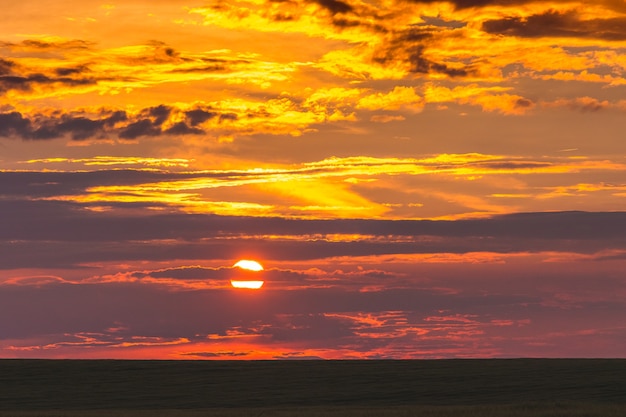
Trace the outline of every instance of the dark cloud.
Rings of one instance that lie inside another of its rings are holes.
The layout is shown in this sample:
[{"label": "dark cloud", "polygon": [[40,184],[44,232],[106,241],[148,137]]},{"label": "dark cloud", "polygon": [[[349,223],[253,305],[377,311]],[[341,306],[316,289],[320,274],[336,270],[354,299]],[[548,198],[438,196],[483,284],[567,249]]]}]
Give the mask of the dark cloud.
[{"label": "dark cloud", "polygon": [[332,23],[335,26],[343,28],[347,28],[359,26],[362,24],[359,20],[354,20],[342,18],[333,18]]},{"label": "dark cloud", "polygon": [[376,23],[372,23],[372,21],[368,19],[358,18],[347,18],[342,15],[341,17],[337,16],[332,16],[331,24],[337,28],[342,29],[356,27],[358,26],[365,29],[382,34],[388,33],[389,31],[384,25]]},{"label": "dark cloud", "polygon": [[233,121],[238,119],[238,118],[237,114],[233,113],[224,113],[220,115],[219,120],[221,122],[225,120],[229,121]]},{"label": "dark cloud", "polygon": [[243,357],[251,355],[253,351],[240,352],[228,351],[221,351],[217,352],[187,352],[180,354],[183,356],[203,358],[208,358],[229,357]]},{"label": "dark cloud", "polygon": [[287,352],[280,355],[277,355],[273,357],[273,359],[286,360],[323,360],[324,358],[320,356],[312,355],[307,355],[303,353],[305,352]]},{"label": "dark cloud", "polygon": [[36,85],[48,85],[61,84],[67,86],[76,86],[96,84],[97,80],[89,78],[78,79],[67,77],[50,77],[46,75],[37,73],[38,74],[30,74],[25,76],[9,75],[0,76],[0,93],[4,93],[10,90],[29,91]]},{"label": "dark cloud", "polygon": [[172,108],[164,105],[160,105],[155,107],[149,108],[143,111],[153,118],[155,125],[159,126],[164,123],[172,112]]},{"label": "dark cloud", "polygon": [[[179,173],[127,170],[99,170],[91,172],[0,172],[0,257],[0,264],[3,269],[34,267],[80,267],[85,263],[109,261],[183,259],[236,259],[243,253],[256,254],[262,259],[318,259],[339,256],[356,256],[404,254],[487,252],[504,253],[531,251],[558,251],[593,254],[605,250],[626,250],[626,212],[559,212],[511,214],[489,218],[448,221],[412,220],[363,220],[353,219],[313,220],[210,215],[185,213],[158,203],[105,203],[111,211],[99,212],[87,210],[93,203],[41,200],[59,196],[86,195],[92,187],[112,185],[125,186],[200,178],[230,178],[243,173]],[[494,169],[527,167],[531,169],[537,166],[527,162],[494,161],[488,166]],[[371,235],[377,238],[342,242],[326,240],[325,235]],[[0,127],[26,125],[25,121],[16,114],[2,116]],[[302,240],[262,239],[267,235],[303,236]],[[205,273],[203,270],[163,271],[174,279],[178,273]],[[307,280],[307,276],[290,276],[290,280]],[[162,240],[177,241],[173,244],[163,245]],[[146,208],[157,207],[168,210],[153,211]],[[280,280],[287,279],[281,274],[273,277]],[[93,127],[88,123],[85,132]]]},{"label": "dark cloud", "polygon": [[436,36],[440,36],[447,32],[454,30],[447,28],[434,28],[430,25],[423,25],[396,32],[392,40],[387,44],[381,48],[374,54],[373,61],[380,64],[384,65],[401,61],[406,63],[408,71],[419,74],[427,74],[434,73],[445,74],[451,77],[461,77],[469,75],[471,71],[470,67],[456,68],[444,63],[434,61],[426,56],[426,49],[429,42]]},{"label": "dark cloud", "polygon": [[337,14],[344,14],[349,13],[353,11],[353,7],[349,4],[345,2],[338,0],[311,0],[315,3],[321,6],[327,10],[334,15]]},{"label": "dark cloud", "polygon": [[90,72],[89,68],[86,66],[77,66],[79,67],[63,68],[57,68],[55,69],[55,73],[59,76],[63,76],[78,75],[86,72]]},{"label": "dark cloud", "polygon": [[13,60],[4,59],[0,58],[0,94],[11,90],[24,91],[30,91],[36,86],[49,86],[59,84],[66,86],[76,86],[96,84],[97,79],[89,77],[80,77],[85,73],[90,72],[86,66],[82,66],[71,68],[58,68],[53,71],[53,75],[30,71],[23,67]]},{"label": "dark cloud", "polygon": [[[0,194],[6,204],[16,204],[13,209],[17,211],[24,210],[36,210],[50,211],[51,214],[79,210],[81,206],[73,206],[63,202],[56,205],[52,202],[36,201],[26,201],[22,199],[30,197],[35,198],[79,194],[85,193],[89,187],[113,185],[135,185],[145,183],[188,179],[202,177],[206,177],[206,174],[182,173],[174,173],[155,171],[127,170],[122,169],[118,170],[102,170],[78,172],[14,172],[6,171],[0,173]],[[10,198],[15,200],[9,203]],[[230,175],[227,171],[224,175]],[[48,204],[45,208],[42,204]]]},{"label": "dark cloud", "polygon": [[99,119],[92,119],[82,116],[63,115],[60,119],[60,122],[53,127],[54,131],[53,137],[61,136],[68,133],[73,140],[82,140],[90,138],[96,139],[105,137],[107,131],[117,123],[129,120],[125,111],[115,111],[111,112]]},{"label": "dark cloud", "polygon": [[[28,201],[29,196],[81,195],[98,184],[145,183],[190,178],[189,175],[107,171],[90,174],[81,173],[75,177],[70,173],[0,173],[0,191],[3,197],[0,201],[0,264],[3,269],[34,267],[77,267],[92,262],[182,259],[235,259],[246,253],[265,259],[320,259],[341,256],[480,252],[509,253],[532,251],[556,251],[591,254],[603,251],[626,249],[626,212],[561,212],[513,214],[483,219],[448,221],[406,220],[313,220],[206,215],[177,212],[172,207],[165,213],[146,209],[160,205],[153,203],[109,203],[110,211],[101,212],[88,210],[89,204],[54,201]],[[370,235],[378,238],[352,241],[326,240],[325,235]],[[270,235],[302,236],[302,240],[280,239],[267,240],[261,236]],[[177,243],[162,245],[163,240]]]},{"label": "dark cloud", "polygon": [[204,130],[197,128],[189,126],[183,122],[178,122],[169,128],[163,131],[164,133],[174,135],[182,135],[197,134],[201,134],[205,133]]},{"label": "dark cloud", "polygon": [[185,112],[185,114],[192,127],[194,127],[206,121],[217,116],[217,113],[205,110],[199,109],[195,109]]},{"label": "dark cloud", "polygon": [[[484,219],[448,220],[383,220],[349,219],[309,220],[272,217],[249,217],[178,213],[139,215],[119,213],[101,213],[84,210],[82,204],[66,202],[23,200],[29,196],[48,196],[86,193],[89,188],[101,185],[127,185],[194,178],[214,178],[219,175],[226,179],[232,174],[228,172],[212,175],[181,173],[159,173],[128,170],[124,171],[113,170],[88,173],[56,173],[0,172],[0,208],[8,215],[1,218],[0,239],[48,240],[61,235],[65,241],[81,240],[91,236],[117,241],[168,238],[192,239],[215,236],[262,235],[299,235],[354,234],[382,236],[432,236],[454,238],[496,238],[558,240],[563,239],[588,240],[599,239],[626,239],[626,212],[548,212],[507,214]],[[25,211],[40,219],[33,219],[29,216],[21,216]],[[416,243],[409,243],[409,247],[418,247]],[[509,167],[508,163],[497,167]],[[350,246],[352,242],[343,242]]]},{"label": "dark cloud", "polygon": [[123,139],[135,139],[142,136],[177,135],[202,134],[206,132],[196,126],[204,121],[219,115],[220,119],[237,119],[236,115],[229,113],[221,114],[199,109],[184,112],[188,120],[184,122],[178,122],[164,129],[164,125],[174,111],[172,107],[162,105],[142,110],[137,116],[129,116],[125,111],[102,109],[100,114],[88,116],[80,113],[74,113],[47,115],[39,114],[27,116],[17,112],[0,113],[0,137],[18,137],[24,139],[40,140],[60,138],[66,135],[70,136],[73,140],[102,139],[112,136],[117,136]]},{"label": "dark cloud", "polygon": [[[125,139],[135,139],[141,136],[157,136],[163,133],[161,126],[168,118],[172,111],[171,107],[163,105],[158,106],[145,109],[140,113],[140,119],[129,124],[120,130],[119,137]],[[174,132],[177,131],[181,132],[185,130],[178,128],[174,128]]]},{"label": "dark cloud", "polygon": [[13,70],[16,65],[13,61],[0,58],[0,76],[5,76],[13,73]]},{"label": "dark cloud", "polygon": [[567,37],[590,38],[619,41],[626,40],[626,17],[620,17],[600,19],[581,20],[575,10],[564,12],[552,10],[544,13],[522,18],[517,16],[485,21],[482,25],[483,30],[489,33],[532,38],[541,37]]},{"label": "dark cloud", "polygon": [[[211,114],[199,109],[191,111],[193,115],[190,122],[191,126],[184,122],[178,122],[164,130],[162,125],[168,120],[174,109],[170,106],[160,105],[143,110],[139,115],[143,118],[128,125],[119,132],[119,137],[125,139],[135,139],[141,136],[158,136],[162,134],[180,135],[197,134],[203,134],[204,130],[195,127],[198,123],[193,123],[203,119],[202,114]],[[188,118],[190,112],[185,112]]]},{"label": "dark cloud", "polygon": [[410,64],[410,72],[429,74],[427,73],[442,73],[452,77],[463,76],[467,76],[468,72],[464,69],[451,68],[445,64],[434,62],[424,57],[423,53],[424,51],[424,47],[420,45],[411,49],[408,56],[408,60]]},{"label": "dark cloud", "polygon": [[225,71],[229,68],[225,65],[217,64],[207,65],[190,68],[179,68],[171,70],[172,73],[197,73],[214,72],[218,72]]},{"label": "dark cloud", "polygon": [[293,14],[287,13],[276,13],[271,15],[272,20],[276,22],[283,22],[292,21],[296,19],[296,18]]},{"label": "dark cloud", "polygon": [[[39,67],[29,67],[20,65],[20,58],[15,58],[11,60],[0,58],[0,94],[10,90],[30,92],[37,86],[45,86],[52,87],[60,85],[67,87],[96,84],[100,81],[112,81],[110,75],[103,73],[94,73],[90,67],[91,63],[69,67],[62,66],[57,68],[46,69]],[[174,67],[170,72],[177,73],[226,71],[232,66],[249,64],[250,60],[240,59],[226,59],[211,57],[186,56],[161,41],[150,41],[141,52],[131,55],[118,56],[114,58],[126,65],[139,66],[154,64],[168,64]],[[44,51],[60,55],[71,49],[87,49],[93,47],[90,43],[83,41],[50,42],[38,40],[28,40],[18,43],[0,42],[0,46],[18,51],[21,55],[25,53],[38,54]],[[118,78],[114,81],[122,81]]]},{"label": "dark cloud", "polygon": [[[456,9],[475,8],[479,7],[496,6],[506,6],[526,4],[535,2],[540,0],[448,0],[449,3],[453,4]],[[428,4],[435,3],[439,3],[441,0],[410,0],[414,3]]]},{"label": "dark cloud", "polygon": [[519,98],[515,103],[515,106],[518,108],[529,108],[533,106],[534,104],[531,100],[523,98]]},{"label": "dark cloud", "polygon": [[25,139],[41,140],[59,138],[68,133],[73,140],[83,140],[89,138],[97,138],[105,137],[107,131],[117,123],[127,120],[126,112],[120,111],[104,113],[100,119],[92,119],[82,116],[76,116],[68,114],[62,115],[60,117],[36,115],[32,119],[26,118],[20,113],[16,112],[6,113],[0,113],[0,136],[7,137],[16,136]]},{"label": "dark cloud", "polygon": [[98,120],[93,120],[83,117],[77,117],[75,118],[67,118],[57,126],[59,133],[70,133],[73,140],[81,140],[96,136],[102,133],[103,128],[106,124],[106,119]]},{"label": "dark cloud", "polygon": [[438,17],[425,16],[420,17],[425,21],[427,25],[437,26],[451,28],[456,29],[465,27],[467,24],[466,22],[454,20],[444,20]]},{"label": "dark cloud", "polygon": [[198,58],[194,57],[193,59],[189,58],[184,58],[183,60],[188,63],[194,61],[195,66],[188,65],[184,67],[175,68],[170,71],[173,73],[194,73],[217,72],[223,72],[238,66],[250,64],[254,61],[243,59],[232,59],[208,57],[202,57]]},{"label": "dark cloud", "polygon": [[121,110],[117,110],[119,111],[115,111],[111,112],[109,116],[105,117],[105,123],[104,121],[105,126],[111,127],[115,125],[117,123],[126,121],[128,118],[126,112]]},{"label": "dark cloud", "polygon": [[[381,240],[377,241],[332,242],[324,240],[311,241],[304,238],[297,242],[289,241],[242,238],[232,238],[227,241],[209,237],[220,229],[210,230],[207,225],[198,224],[208,230],[201,239],[201,229],[195,233],[196,239],[176,238],[180,235],[191,236],[195,234],[189,230],[177,231],[170,225],[156,225],[162,229],[143,231],[138,229],[147,222],[135,221],[118,222],[114,221],[102,222],[97,228],[87,223],[90,228],[82,233],[72,233],[67,240],[62,231],[46,240],[16,241],[0,240],[0,269],[7,270],[20,268],[81,269],[90,264],[106,262],[163,262],[171,260],[184,260],[196,262],[200,259],[208,260],[236,259],[246,256],[279,261],[315,260],[342,257],[389,255],[434,254],[438,253],[459,254],[486,252],[506,254],[526,252],[564,252],[592,254],[608,250],[626,250],[624,239],[534,239],[477,237],[467,238],[440,238],[425,239],[421,242],[398,242]],[[143,241],[127,240],[113,241],[114,236],[126,236],[131,235],[146,237]],[[23,231],[22,235],[40,234],[34,229],[43,222],[33,218],[33,226]],[[174,236],[176,243],[164,244],[161,236]],[[72,226],[81,227],[85,222],[77,221]]]},{"label": "dark cloud", "polygon": [[158,125],[155,125],[153,121],[149,119],[144,119],[137,121],[130,124],[121,130],[118,137],[125,139],[135,139],[141,136],[156,136],[160,134],[161,130]]},{"label": "dark cloud", "polygon": [[21,113],[17,112],[11,112],[9,113],[0,113],[0,136],[4,137],[13,136],[29,136],[32,131],[32,127],[31,122],[29,119],[23,117]]},{"label": "dark cloud", "polygon": [[22,46],[31,48],[36,49],[88,49],[94,44],[91,42],[77,39],[57,42],[47,41],[29,39],[25,40],[19,44],[15,44],[15,46]]},{"label": "dark cloud", "polygon": [[185,266],[187,267],[173,268],[169,268],[155,271],[141,272],[135,272],[131,274],[132,277],[139,278],[145,278],[147,277],[156,278],[191,279],[191,280],[204,279],[226,279],[230,277],[232,272],[232,268],[210,268],[198,266]]},{"label": "dark cloud", "polygon": [[119,59],[126,64],[131,65],[162,64],[172,64],[188,62],[188,58],[184,57],[172,47],[161,41],[155,40],[148,42],[145,52],[141,54],[124,56]]},{"label": "dark cloud", "polygon": [[525,4],[535,2],[539,0],[453,0],[451,1],[455,6],[455,7],[460,9],[465,8],[479,7],[483,7],[495,5],[504,6]]}]

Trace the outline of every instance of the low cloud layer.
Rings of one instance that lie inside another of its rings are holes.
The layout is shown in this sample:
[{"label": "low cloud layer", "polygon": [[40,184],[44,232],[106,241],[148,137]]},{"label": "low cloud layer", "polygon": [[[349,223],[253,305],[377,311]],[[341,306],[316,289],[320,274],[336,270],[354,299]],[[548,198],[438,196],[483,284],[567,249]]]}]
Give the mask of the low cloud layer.
[{"label": "low cloud layer", "polygon": [[[270,290],[262,294],[247,294],[224,290],[170,292],[143,284],[109,284],[67,285],[4,287],[0,295],[0,319],[3,331],[0,347],[3,356],[37,357],[50,356],[97,357],[114,348],[122,357],[194,358],[241,356],[252,358],[268,358],[293,355],[338,358],[430,358],[453,357],[578,356],[592,340],[607,346],[619,346],[625,335],[623,326],[618,318],[623,312],[623,303],[578,300],[574,309],[564,294],[562,299],[541,289],[518,295],[498,294],[492,290],[488,295],[460,285],[455,294],[421,289],[386,290],[363,293],[329,289],[285,291]],[[590,331],[588,326],[600,320],[604,323],[601,329]],[[611,356],[620,353],[614,349],[604,349],[604,355]],[[14,314],[30,306],[27,314]]]}]

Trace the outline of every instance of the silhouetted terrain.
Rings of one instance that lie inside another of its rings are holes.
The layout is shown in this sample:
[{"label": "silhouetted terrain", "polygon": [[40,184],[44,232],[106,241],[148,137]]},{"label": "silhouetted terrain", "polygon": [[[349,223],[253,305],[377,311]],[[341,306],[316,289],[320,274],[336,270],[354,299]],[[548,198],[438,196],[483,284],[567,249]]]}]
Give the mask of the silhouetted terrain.
[{"label": "silhouetted terrain", "polygon": [[[302,409],[296,415],[315,415],[311,409],[333,409],[338,415],[327,411],[325,415],[357,416],[360,411],[375,408],[382,410],[378,415],[423,415],[409,410],[416,406],[431,410],[433,416],[458,415],[441,413],[450,409],[476,410],[476,416],[488,409],[510,410],[522,408],[531,414],[505,414],[510,415],[532,415],[533,409],[561,408],[568,415],[579,415],[573,412],[590,406],[616,410],[614,416],[626,411],[626,360],[584,359],[513,359],[509,360],[343,361],[135,361],[113,360],[0,360],[0,416],[17,415],[54,415],[14,413],[41,410],[187,410],[187,415],[215,415],[211,414],[196,414],[193,410],[228,409],[231,416],[244,416],[237,409],[274,410],[272,415],[284,415],[279,410]],[[131,415],[127,414],[99,414],[95,412],[87,415]],[[69,417],[79,414],[65,413]]]}]

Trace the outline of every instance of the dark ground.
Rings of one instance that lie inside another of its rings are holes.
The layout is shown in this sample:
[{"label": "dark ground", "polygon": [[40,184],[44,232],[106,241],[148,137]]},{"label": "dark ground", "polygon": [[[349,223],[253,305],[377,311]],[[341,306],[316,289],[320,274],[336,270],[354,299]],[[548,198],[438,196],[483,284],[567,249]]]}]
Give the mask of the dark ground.
[{"label": "dark ground", "polygon": [[490,406],[505,407],[518,404],[564,404],[581,403],[615,407],[626,410],[626,360],[584,359],[501,359],[495,360],[427,360],[403,361],[389,360],[345,361],[137,361],[115,360],[0,360],[0,410],[3,417],[7,411],[66,410],[136,410],[181,409],[190,410],[213,409],[272,409],[306,407],[355,407],[375,408],[418,406]]}]

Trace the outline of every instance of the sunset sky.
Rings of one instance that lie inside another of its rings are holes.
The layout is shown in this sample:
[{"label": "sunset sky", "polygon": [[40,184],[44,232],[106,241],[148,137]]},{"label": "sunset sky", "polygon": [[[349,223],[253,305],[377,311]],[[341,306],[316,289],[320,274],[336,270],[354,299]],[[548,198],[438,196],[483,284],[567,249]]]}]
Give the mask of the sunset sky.
[{"label": "sunset sky", "polygon": [[[570,357],[626,357],[626,1],[460,0],[238,0],[232,1],[126,0],[122,2],[4,0],[0,17],[0,358],[147,358],[176,359]],[[257,260],[265,269],[256,273],[232,266],[240,259]],[[232,288],[230,280],[264,280],[259,290]]]}]

